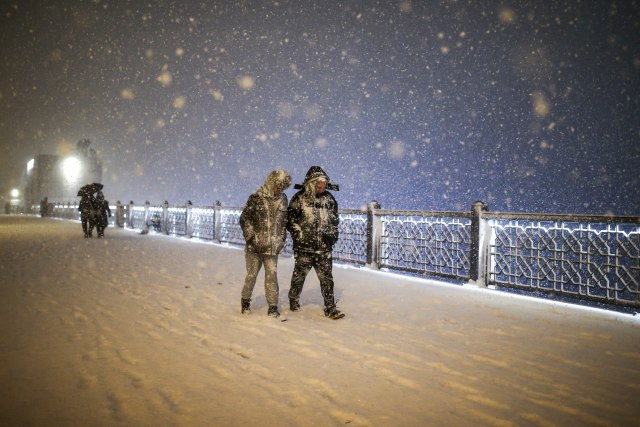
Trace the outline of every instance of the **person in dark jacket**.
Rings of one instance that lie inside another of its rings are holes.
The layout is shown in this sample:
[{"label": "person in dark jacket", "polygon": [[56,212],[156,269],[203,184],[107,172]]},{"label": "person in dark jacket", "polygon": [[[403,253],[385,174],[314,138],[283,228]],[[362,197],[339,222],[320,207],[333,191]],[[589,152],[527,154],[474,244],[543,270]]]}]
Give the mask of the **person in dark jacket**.
[{"label": "person in dark jacket", "polygon": [[111,217],[111,213],[108,201],[106,201],[102,192],[103,191],[98,191],[94,203],[94,219],[97,232],[97,238],[104,238],[104,232],[108,225],[108,217]]},{"label": "person in dark jacket", "polygon": [[286,220],[288,200],[284,190],[291,185],[291,178],[285,170],[275,170],[270,172],[262,186],[249,197],[240,217],[240,224],[246,243],[245,249],[246,275],[241,297],[241,313],[250,313],[250,303],[257,276],[263,265],[265,270],[265,295],[268,305],[268,316],[279,317],[278,307],[279,289],[277,275],[277,266],[278,256],[285,245],[286,235]]},{"label": "person in dark jacket", "polygon": [[42,218],[49,216],[48,209],[49,202],[48,201],[48,197],[45,197],[40,203],[40,214]]},{"label": "person in dark jacket", "polygon": [[338,191],[338,186],[331,183],[327,174],[318,166],[312,166],[309,170],[302,185],[296,185],[295,188],[302,188],[292,197],[288,210],[287,230],[292,235],[295,264],[289,293],[290,311],[300,311],[299,299],[307,274],[314,267],[320,283],[321,292],[324,300],[324,315],[333,319],[341,319],[345,315],[337,309],[334,297],[334,282],[332,272],[332,250],[339,237],[338,224],[339,226],[338,205],[334,197],[327,189]]},{"label": "person in dark jacket", "polygon": [[92,192],[84,187],[80,191],[78,195],[82,196],[81,197],[78,209],[80,212],[81,223],[85,239],[92,237],[93,229],[93,207],[95,202],[95,198]]}]

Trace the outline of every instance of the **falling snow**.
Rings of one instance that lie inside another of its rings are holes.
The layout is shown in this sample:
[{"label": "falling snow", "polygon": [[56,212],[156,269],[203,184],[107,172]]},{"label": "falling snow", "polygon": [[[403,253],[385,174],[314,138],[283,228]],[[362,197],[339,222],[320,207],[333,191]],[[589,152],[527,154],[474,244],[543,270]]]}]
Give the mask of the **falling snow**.
[{"label": "falling snow", "polygon": [[270,170],[284,168],[298,181],[311,165],[319,164],[342,186],[336,197],[341,207],[356,208],[375,198],[384,208],[434,210],[469,210],[473,201],[484,200],[492,211],[638,214],[640,154],[640,5],[635,1],[574,2],[370,1],[329,2],[249,1],[235,2],[179,1],[113,4],[107,1],[75,2],[52,0],[44,6],[32,1],[4,2],[0,10],[0,198],[21,185],[27,161],[39,154],[64,154],[81,138],[91,139],[104,164],[105,195],[111,200],[209,204],[241,205]]}]

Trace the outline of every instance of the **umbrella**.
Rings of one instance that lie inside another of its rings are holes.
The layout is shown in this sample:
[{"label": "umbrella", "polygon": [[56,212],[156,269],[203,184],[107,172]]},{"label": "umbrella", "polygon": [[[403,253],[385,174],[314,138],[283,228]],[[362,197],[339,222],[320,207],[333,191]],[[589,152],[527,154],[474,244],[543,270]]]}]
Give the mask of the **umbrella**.
[{"label": "umbrella", "polygon": [[82,186],[78,191],[77,196],[83,197],[84,196],[90,195],[92,193],[90,187],[89,189],[90,185],[89,184]]},{"label": "umbrella", "polygon": [[79,196],[90,195],[94,193],[103,189],[103,184],[95,182],[91,184],[87,184],[81,187],[78,191],[77,195]]}]

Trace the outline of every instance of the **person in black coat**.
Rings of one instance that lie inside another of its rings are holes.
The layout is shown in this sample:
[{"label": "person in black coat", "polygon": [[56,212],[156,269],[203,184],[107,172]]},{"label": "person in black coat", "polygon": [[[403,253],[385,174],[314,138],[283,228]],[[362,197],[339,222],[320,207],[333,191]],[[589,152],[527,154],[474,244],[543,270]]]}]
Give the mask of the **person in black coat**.
[{"label": "person in black coat", "polygon": [[97,238],[104,238],[104,232],[108,225],[108,217],[111,217],[111,213],[108,201],[106,201],[102,192],[98,190],[94,203],[94,219],[97,232]]},{"label": "person in black coat", "polygon": [[92,237],[93,227],[93,223],[92,218],[95,199],[92,192],[84,186],[79,192],[79,194],[81,197],[79,204],[78,210],[80,211],[80,215],[83,232],[86,239]]},{"label": "person in black coat", "polygon": [[324,315],[335,320],[341,318],[345,315],[337,309],[334,296],[334,282],[332,272],[332,250],[339,237],[338,225],[339,221],[337,201],[327,189],[338,191],[338,186],[331,183],[327,174],[318,166],[312,166],[309,170],[302,185],[297,185],[293,188],[302,188],[292,197],[288,210],[287,230],[292,235],[295,264],[289,293],[290,311],[300,311],[299,299],[307,274],[314,267],[320,283],[321,292],[324,300]]}]

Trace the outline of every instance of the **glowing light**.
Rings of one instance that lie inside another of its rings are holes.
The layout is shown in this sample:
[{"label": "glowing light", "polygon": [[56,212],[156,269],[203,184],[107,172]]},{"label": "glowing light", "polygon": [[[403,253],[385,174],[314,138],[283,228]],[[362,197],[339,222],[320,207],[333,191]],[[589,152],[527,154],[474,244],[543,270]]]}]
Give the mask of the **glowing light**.
[{"label": "glowing light", "polygon": [[161,83],[162,86],[167,87],[171,85],[172,81],[172,77],[171,73],[165,70],[158,76],[156,80]]},{"label": "glowing light", "polygon": [[35,160],[33,159],[31,159],[27,164],[27,173],[30,173],[31,171],[34,167]]},{"label": "glowing light", "polygon": [[62,166],[63,173],[66,180],[70,182],[74,182],[78,180],[82,167],[81,161],[74,157],[69,157],[64,160]]},{"label": "glowing light", "polygon": [[135,98],[135,94],[133,90],[130,88],[123,88],[121,92],[121,98],[123,99],[132,100]]},{"label": "glowing light", "polygon": [[18,189],[12,189],[10,195],[11,193],[11,197],[15,199],[19,197],[20,193]]},{"label": "glowing light", "polygon": [[244,90],[248,90],[252,89],[255,85],[255,80],[252,76],[247,75],[243,76],[242,76],[237,79],[237,83],[240,88]]},{"label": "glowing light", "polygon": [[504,24],[512,24],[516,21],[517,17],[517,16],[514,10],[510,8],[507,7],[500,10],[498,16],[499,16],[499,20]]},{"label": "glowing light", "polygon": [[533,110],[534,114],[538,117],[544,117],[550,114],[550,104],[545,95],[539,92],[537,92],[532,95],[533,101]]},{"label": "glowing light", "polygon": [[187,100],[185,96],[179,96],[175,98],[173,102],[173,107],[177,109],[181,109],[185,107],[187,102]]}]

